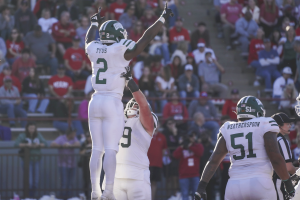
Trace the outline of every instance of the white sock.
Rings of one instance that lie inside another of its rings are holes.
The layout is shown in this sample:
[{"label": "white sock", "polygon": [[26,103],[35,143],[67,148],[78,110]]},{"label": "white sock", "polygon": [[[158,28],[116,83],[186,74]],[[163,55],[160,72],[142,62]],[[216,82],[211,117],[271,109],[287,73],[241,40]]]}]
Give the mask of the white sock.
[{"label": "white sock", "polygon": [[95,195],[96,197],[102,193],[100,187],[100,178],[102,166],[102,162],[103,152],[95,149],[92,149],[92,152],[90,160],[90,172],[92,191],[92,195]]},{"label": "white sock", "polygon": [[116,151],[114,150],[105,150],[105,153],[103,166],[105,173],[106,179],[106,183],[105,190],[113,191],[113,187],[115,175],[116,167]]}]

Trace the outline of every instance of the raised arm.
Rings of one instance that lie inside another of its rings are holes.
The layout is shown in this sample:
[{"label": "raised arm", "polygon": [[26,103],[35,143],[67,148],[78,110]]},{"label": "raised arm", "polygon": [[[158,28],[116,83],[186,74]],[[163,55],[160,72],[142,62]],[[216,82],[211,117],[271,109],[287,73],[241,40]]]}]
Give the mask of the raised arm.
[{"label": "raised arm", "polygon": [[98,13],[96,13],[90,17],[91,25],[87,32],[85,40],[85,43],[88,44],[95,39],[95,34],[99,27],[100,27],[102,20],[106,17],[100,17],[101,7],[98,8]]},{"label": "raised arm", "polygon": [[165,21],[168,16],[173,16],[173,14],[172,10],[167,7],[167,3],[166,2],[164,10],[160,18],[151,26],[146,30],[142,37],[138,40],[134,49],[129,51],[126,51],[124,55],[124,58],[128,61],[134,58],[140,54],[148,45],[153,39],[161,29]]},{"label": "raised arm", "polygon": [[142,92],[140,91],[138,86],[134,81],[132,78],[131,74],[130,67],[126,67],[126,73],[122,73],[120,77],[124,77],[126,81],[126,85],[130,90],[134,98],[138,104],[139,106],[139,117],[142,125],[146,131],[150,136],[152,136],[156,127],[155,126],[154,120],[146,98]]},{"label": "raised arm", "polygon": [[195,200],[201,200],[201,198],[206,199],[206,187],[212,177],[220,164],[228,152],[225,140],[222,135],[221,135],[218,140],[215,148],[214,151],[211,156],[205,167],[200,181],[198,187],[197,191],[195,194]]}]

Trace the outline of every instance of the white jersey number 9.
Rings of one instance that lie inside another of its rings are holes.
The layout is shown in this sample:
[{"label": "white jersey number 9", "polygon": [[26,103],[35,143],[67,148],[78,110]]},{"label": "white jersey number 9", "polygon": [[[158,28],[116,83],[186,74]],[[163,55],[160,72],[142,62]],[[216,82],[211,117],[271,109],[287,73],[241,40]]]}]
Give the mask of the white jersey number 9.
[{"label": "white jersey number 9", "polygon": [[[131,144],[131,134],[132,130],[131,127],[124,127],[123,135],[122,137],[126,139],[127,139],[127,143],[125,144],[126,143],[121,143],[121,146],[124,148],[128,148]],[[124,133],[127,132],[127,134]]]}]

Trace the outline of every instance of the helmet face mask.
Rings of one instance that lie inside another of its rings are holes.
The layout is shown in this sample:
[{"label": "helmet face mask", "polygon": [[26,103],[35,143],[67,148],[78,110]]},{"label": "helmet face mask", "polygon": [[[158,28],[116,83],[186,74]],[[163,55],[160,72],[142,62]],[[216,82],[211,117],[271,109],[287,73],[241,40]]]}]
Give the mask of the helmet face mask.
[{"label": "helmet face mask", "polygon": [[102,24],[99,30],[100,37],[100,41],[104,44],[107,43],[107,44],[111,43],[110,44],[118,42],[122,39],[127,39],[127,32],[124,28],[121,23],[115,20],[108,20]]},{"label": "helmet face mask", "polygon": [[124,114],[126,118],[131,117],[138,117],[139,115],[139,106],[135,99],[133,97],[126,105],[124,112]]}]

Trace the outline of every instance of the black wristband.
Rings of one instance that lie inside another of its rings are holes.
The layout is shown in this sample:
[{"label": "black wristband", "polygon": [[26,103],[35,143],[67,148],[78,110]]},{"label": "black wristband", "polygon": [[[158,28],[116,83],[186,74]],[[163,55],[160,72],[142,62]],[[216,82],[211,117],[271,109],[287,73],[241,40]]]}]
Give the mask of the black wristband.
[{"label": "black wristband", "polygon": [[209,183],[203,182],[205,181],[200,181],[198,187],[199,188],[201,188],[206,189],[206,188],[208,184]]},{"label": "black wristband", "polygon": [[290,178],[286,180],[282,180],[285,186],[286,191],[289,193],[294,191],[294,187],[292,183],[291,178]]},{"label": "black wristband", "polygon": [[132,94],[133,93],[139,90],[139,87],[138,86],[133,79],[130,79],[127,84],[127,86],[130,90]]}]

